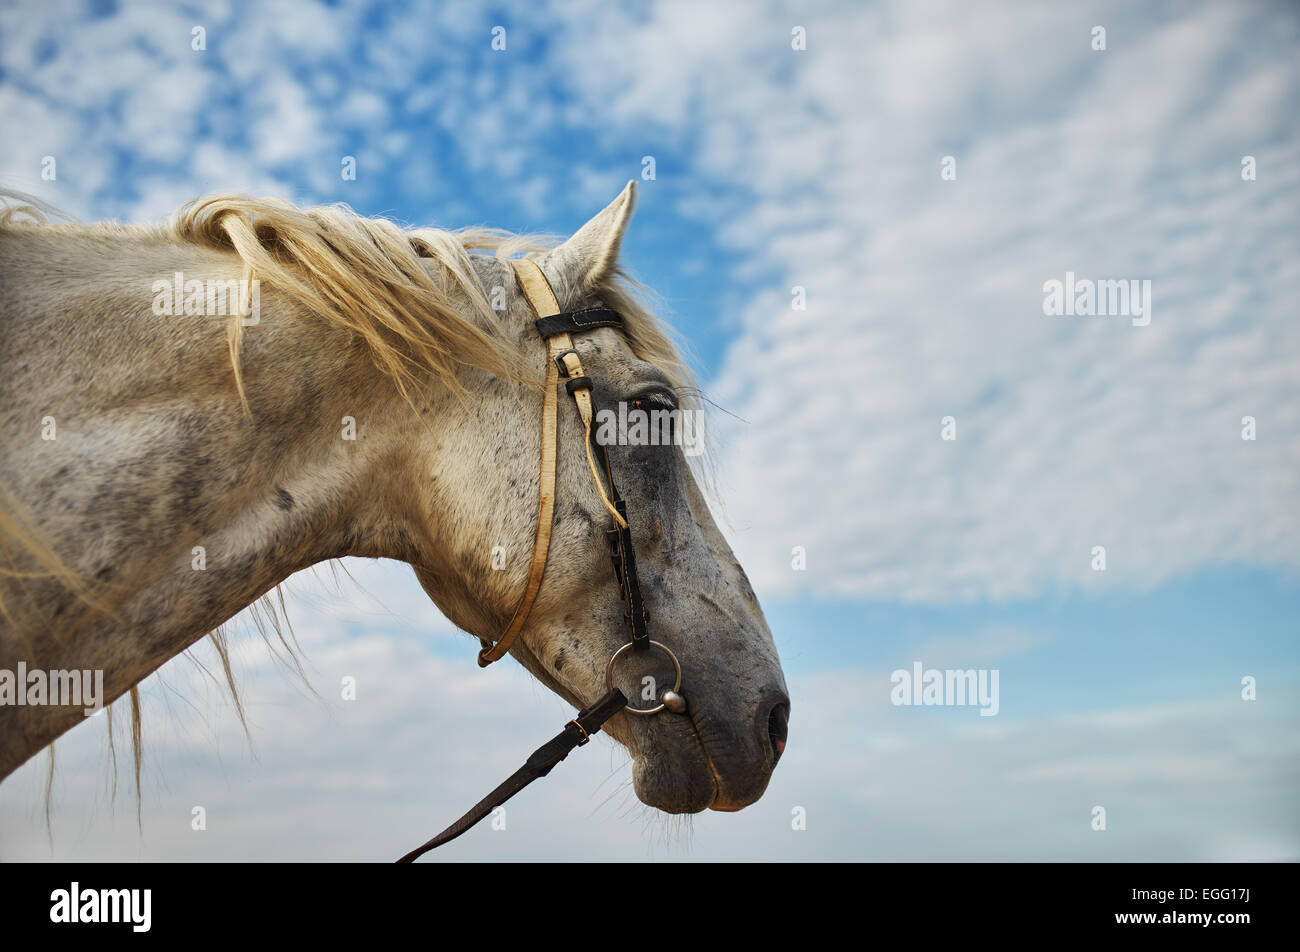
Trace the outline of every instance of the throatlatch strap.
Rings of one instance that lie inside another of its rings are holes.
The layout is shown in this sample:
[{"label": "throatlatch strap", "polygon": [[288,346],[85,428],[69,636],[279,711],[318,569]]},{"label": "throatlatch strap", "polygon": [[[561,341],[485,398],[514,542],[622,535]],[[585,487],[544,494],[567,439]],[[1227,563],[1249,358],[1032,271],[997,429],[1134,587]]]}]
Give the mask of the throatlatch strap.
[{"label": "throatlatch strap", "polygon": [[[538,521],[528,579],[524,594],[506,630],[494,645],[485,641],[478,657],[478,665],[483,668],[504,656],[523,627],[540,588],[548,555],[554,515],[557,431],[557,413],[559,369],[556,358],[572,348],[572,339],[566,334],[560,334],[547,340],[548,349],[541,436]],[[516,272],[531,306],[540,316],[559,313],[559,307],[552,290],[538,266],[529,261],[530,269],[516,267]]]},{"label": "throatlatch strap", "polygon": [[613,689],[567,724],[561,732],[529,756],[525,764],[457,821],[421,846],[400,858],[397,863],[409,863],[425,853],[463,834],[534,780],[545,776],[576,747],[585,745],[593,734],[597,733],[603,724],[627,705],[627,697],[617,689]]},{"label": "throatlatch strap", "polygon": [[[484,667],[504,656],[520,633],[539,591],[547,562],[554,515],[556,460],[558,383],[561,369],[570,381],[569,391],[576,402],[586,433],[586,456],[602,502],[617,526],[626,529],[626,520],[607,496],[593,456],[590,439],[594,413],[590,393],[590,385],[568,331],[560,330],[545,337],[548,350],[542,424],[538,520],[528,580],[523,597],[505,631],[495,644],[482,640],[483,647],[478,656],[479,667]],[[608,309],[600,308],[562,314],[552,289],[540,267],[529,258],[511,261],[526,296],[539,320],[535,322],[541,332],[547,320],[560,320],[575,330],[621,325],[621,318]]]}]

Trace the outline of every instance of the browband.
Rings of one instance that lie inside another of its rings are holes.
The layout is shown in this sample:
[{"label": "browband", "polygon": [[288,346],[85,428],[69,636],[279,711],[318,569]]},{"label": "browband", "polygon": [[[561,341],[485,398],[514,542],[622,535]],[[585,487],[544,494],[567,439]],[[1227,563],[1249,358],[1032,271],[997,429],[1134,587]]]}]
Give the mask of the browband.
[{"label": "browband", "polygon": [[595,307],[581,310],[560,313],[544,316],[535,322],[535,326],[542,337],[547,338],[559,333],[575,333],[601,327],[623,328],[623,318],[615,311],[606,307]]}]

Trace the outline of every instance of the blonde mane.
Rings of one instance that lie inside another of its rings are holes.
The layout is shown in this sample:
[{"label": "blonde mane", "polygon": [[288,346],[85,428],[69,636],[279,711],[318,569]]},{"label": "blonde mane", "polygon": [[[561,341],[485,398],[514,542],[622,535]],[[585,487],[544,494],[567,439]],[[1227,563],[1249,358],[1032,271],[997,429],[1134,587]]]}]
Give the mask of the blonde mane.
[{"label": "blonde mane", "polygon": [[[499,376],[521,380],[526,363],[508,335],[498,332],[499,320],[474,272],[470,255],[489,251],[499,258],[546,252],[555,241],[488,229],[405,228],[387,219],[364,217],[342,204],[303,209],[281,200],[218,195],[185,204],[170,219],[166,234],[175,241],[234,251],[242,261],[246,280],[254,277],[288,295],[321,318],[358,336],[366,345],[375,364],[407,398],[430,377],[455,391],[463,392],[458,372],[462,366],[476,367]],[[618,272],[595,291],[623,314],[630,346],[637,357],[658,366],[678,388],[693,393],[690,371],[661,324],[631,293],[636,284]],[[228,333],[232,363],[241,400],[247,409],[239,358],[244,323],[232,314]]]}]

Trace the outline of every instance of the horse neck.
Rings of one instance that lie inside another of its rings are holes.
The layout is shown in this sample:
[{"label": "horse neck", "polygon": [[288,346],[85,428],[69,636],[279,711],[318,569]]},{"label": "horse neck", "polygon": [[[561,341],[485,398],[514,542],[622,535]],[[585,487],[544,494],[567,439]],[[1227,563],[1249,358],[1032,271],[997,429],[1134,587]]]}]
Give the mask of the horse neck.
[{"label": "horse neck", "polygon": [[[356,343],[269,289],[262,289],[259,323],[244,328],[241,361],[250,414],[245,414],[236,392],[227,337],[229,318],[154,314],[153,281],[180,270],[186,280],[238,280],[241,264],[230,254],[147,239],[79,247],[51,229],[9,230],[0,239],[0,300],[11,301],[0,325],[0,439],[14,450],[0,457],[0,483],[66,567],[91,586],[98,608],[56,580],[0,580],[0,594],[14,619],[0,615],[0,669],[103,670],[106,704],[298,569],[347,554],[411,558],[409,536],[394,520],[394,497],[406,463],[395,421],[411,413]],[[83,717],[79,708],[0,707],[0,777]],[[22,750],[6,749],[4,738],[23,738]],[[53,439],[41,439],[45,419],[54,425]]]}]

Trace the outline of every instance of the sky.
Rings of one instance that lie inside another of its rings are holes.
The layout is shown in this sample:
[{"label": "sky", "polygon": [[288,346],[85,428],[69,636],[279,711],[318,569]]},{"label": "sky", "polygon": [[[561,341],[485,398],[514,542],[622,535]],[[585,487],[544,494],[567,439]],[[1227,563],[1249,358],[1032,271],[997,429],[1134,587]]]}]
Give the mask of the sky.
[{"label": "sky", "polygon": [[[1300,858],[1300,392],[1300,214],[1300,12],[1287,3],[754,3],[320,4],[299,1],[256,4],[9,4],[0,10],[0,185],[33,193],[83,220],[157,221],[197,194],[236,190],[314,204],[339,201],[410,224],[569,234],[637,178],[639,205],[622,250],[625,264],[661,297],[660,314],[687,339],[715,413],[708,431],[719,469],[718,518],[765,607],[792,694],[789,746],[762,801],[739,813],[667,818],[635,800],[627,755],[601,739],[510,803],[505,830],[481,828],[439,851],[432,860],[1271,860]],[[401,563],[345,559],[346,577],[318,568],[288,581],[288,614],[304,650],[308,686],[240,619],[234,661],[249,724],[247,736],[202,644],[144,682],[146,751],[140,826],[125,755],[114,772],[102,716],[58,740],[50,826],[45,821],[43,755],[0,785],[0,859],[388,860],[460,815],[571,715],[563,703],[508,662],[480,672],[474,642],[442,618]],[[891,672],[917,664],[999,672],[999,711],[893,704]],[[1144,314],[1045,314],[1046,284],[1070,279],[1151,282]],[[343,676],[357,677],[357,700],[338,697]]]}]

